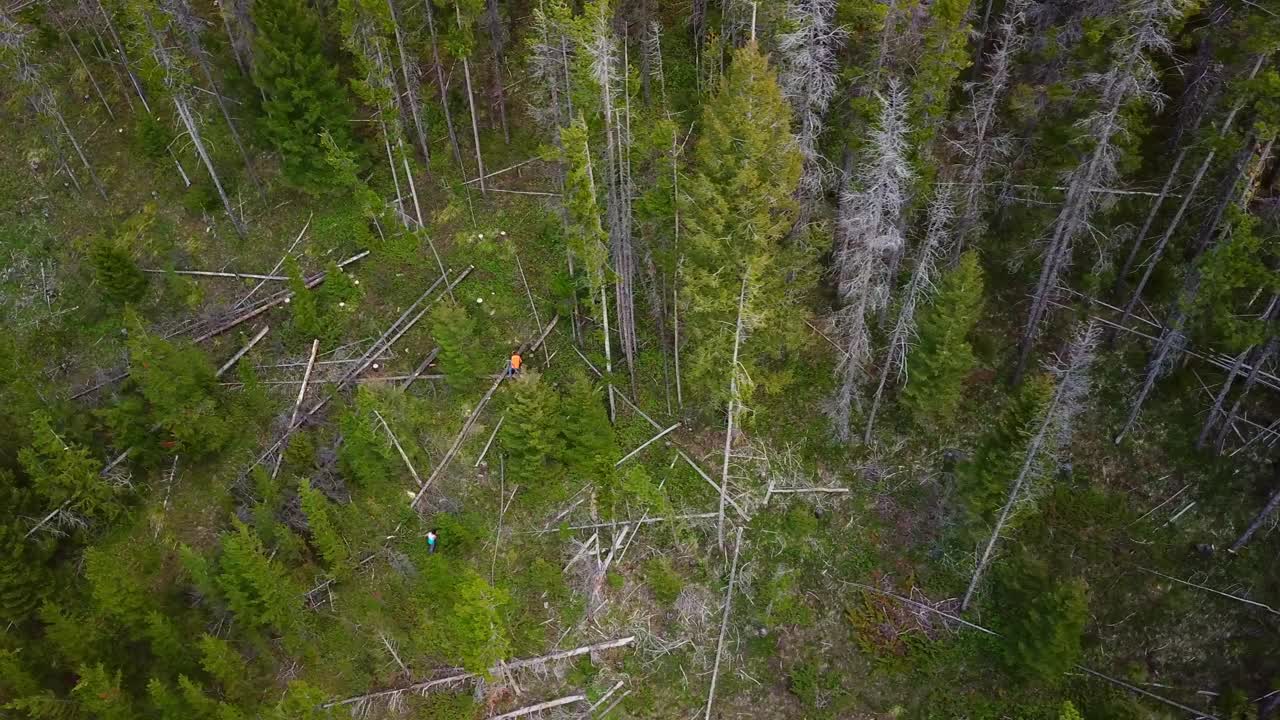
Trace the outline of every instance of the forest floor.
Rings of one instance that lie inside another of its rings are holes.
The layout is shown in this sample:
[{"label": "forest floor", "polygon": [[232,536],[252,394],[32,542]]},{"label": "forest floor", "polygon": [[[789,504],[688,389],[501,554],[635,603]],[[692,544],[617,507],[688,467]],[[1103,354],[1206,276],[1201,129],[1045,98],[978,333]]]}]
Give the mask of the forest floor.
[{"label": "forest floor", "polygon": [[[406,391],[396,389],[435,345],[427,321],[402,336],[360,381],[406,455],[383,487],[349,488],[345,500],[363,517],[349,543],[362,561],[353,576],[331,581],[284,540],[276,545],[308,597],[307,648],[269,645],[247,663],[278,686],[298,677],[325,689],[335,701],[412,685],[450,672],[395,650],[433,609],[419,582],[465,566],[509,589],[510,658],[531,658],[630,636],[621,647],[498,676],[471,687],[493,714],[583,692],[588,704],[621,700],[617,717],[702,717],[715,678],[714,718],[1053,718],[1065,696],[1095,708],[1128,692],[1077,673],[1060,689],[1042,692],[1006,686],[990,661],[992,638],[950,620],[974,559],[946,541],[952,498],[947,449],[967,447],[993,416],[1003,393],[991,391],[1002,357],[986,352],[987,367],[973,374],[959,430],[950,438],[901,435],[890,412],[873,447],[849,449],[831,441],[820,408],[831,377],[824,339],[813,331],[810,356],[795,359],[803,379],[781,396],[764,393],[732,444],[732,481],[723,546],[717,536],[718,491],[692,465],[719,483],[724,439],[718,423],[682,413],[656,339],[643,337],[634,388],[616,366],[618,447],[629,453],[677,421],[682,426],[629,460],[658,482],[669,512],[687,518],[652,522],[649,508],[595,507],[589,486],[535,492],[507,481],[500,452],[486,446],[507,406],[505,387],[480,414],[448,470],[427,490],[421,516],[408,510],[414,475],[429,477],[489,384],[485,377],[464,393],[450,389],[430,370]],[[7,256],[0,291],[9,329],[40,342],[41,386],[65,388],[63,398],[87,414],[113,396],[112,383],[71,400],[76,391],[103,383],[126,367],[124,325],[99,305],[84,259],[84,240],[154,206],[145,247],[136,248],[145,268],[267,273],[292,249],[306,273],[369,249],[347,272],[360,291],[337,318],[307,387],[306,406],[324,397],[334,381],[440,274],[424,238],[374,230],[346,210],[281,190],[264,202],[240,187],[250,236],[239,240],[214,210],[185,208],[176,170],[133,161],[128,129],[108,124],[89,132],[112,198],[105,204],[64,184],[54,192],[29,181],[50,161],[14,126],[0,131],[0,247]],[[1173,428],[1159,427],[1160,403],[1176,405],[1195,375],[1181,374],[1147,414],[1149,424],[1118,452],[1108,437],[1130,369],[1116,366],[1099,382],[1099,411],[1082,422],[1071,469],[1037,493],[1041,510],[1018,527],[1017,543],[1058,544],[1093,595],[1084,665],[1199,708],[1210,708],[1212,667],[1227,651],[1220,614],[1254,611],[1172,582],[1140,582],[1146,566],[1175,576],[1192,564],[1199,584],[1232,590],[1229,574],[1262,572],[1264,559],[1198,560],[1192,545],[1229,542],[1211,510],[1231,501],[1213,495],[1215,472],[1241,472],[1239,464],[1196,465],[1171,449],[1188,446]],[[565,260],[553,242],[558,219],[542,197],[433,185],[423,177],[431,239],[451,277],[474,265],[453,292],[459,303],[477,305],[492,373],[500,373],[511,351],[560,316],[543,347],[525,356],[529,370],[558,385],[604,364],[599,348],[579,348],[555,288]],[[161,545],[159,564],[140,568],[157,589],[172,580],[178,546],[212,550],[232,516],[254,517],[249,469],[287,424],[310,353],[310,341],[289,333],[288,310],[282,307],[200,346],[219,366],[266,324],[272,330],[241,362],[254,364],[271,405],[248,441],[211,460],[133,478],[145,503],[134,525],[114,530],[99,546],[128,566],[134,546]],[[256,280],[161,275],[142,310],[150,333],[169,334],[230,307],[258,284]],[[314,451],[333,446],[341,430],[335,412],[313,420],[292,444]],[[502,189],[548,193],[551,177],[536,163],[489,181]],[[405,691],[355,705],[374,713],[432,702]],[[302,449],[283,454],[284,476],[314,472],[313,458]],[[502,168],[527,159],[493,141],[489,167]],[[422,537],[429,526],[442,528],[441,551],[429,557]],[[977,625],[1000,628],[1001,617],[982,610],[967,617]],[[978,348],[1009,345],[998,328]]]}]

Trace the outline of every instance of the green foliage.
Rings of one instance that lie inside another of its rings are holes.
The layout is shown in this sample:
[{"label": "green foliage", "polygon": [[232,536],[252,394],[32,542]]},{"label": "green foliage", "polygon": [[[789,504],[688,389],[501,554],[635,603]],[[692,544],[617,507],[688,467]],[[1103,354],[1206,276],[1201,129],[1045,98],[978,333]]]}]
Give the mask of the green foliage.
[{"label": "green foliage", "polygon": [[312,540],[331,572],[343,576],[350,568],[350,552],[338,529],[334,512],[329,500],[306,479],[299,479],[298,490],[303,511],[306,516]]},{"label": "green foliage", "polygon": [[[190,344],[173,342],[136,330],[130,334],[131,383],[141,396],[141,404],[127,398],[115,412],[109,411],[103,414],[108,426],[131,446],[152,457],[180,454],[186,457],[202,457],[226,448],[243,428],[240,415],[235,409],[230,398],[218,384],[215,367],[207,355]],[[162,431],[158,444],[151,429],[152,425],[159,425]]]},{"label": "green foliage", "polygon": [[815,710],[826,706],[832,694],[839,690],[840,680],[838,674],[821,668],[815,661],[805,661],[796,664],[787,675],[788,690],[798,698],[809,710]]},{"label": "green foliage", "polygon": [[570,381],[561,397],[560,410],[563,446],[562,458],[569,478],[583,482],[595,482],[606,487],[614,472],[614,464],[620,456],[612,425],[609,421],[602,386],[593,384],[583,373],[578,373]]},{"label": "green foliage", "polygon": [[492,586],[474,571],[455,567],[462,574],[447,588],[441,588],[438,599],[427,608],[420,630],[423,642],[449,661],[460,665],[469,671],[487,674],[489,668],[510,655],[510,639],[503,620],[503,607],[511,601],[504,590]]},{"label": "green foliage", "polygon": [[123,487],[103,480],[100,476],[101,463],[95,459],[89,449],[75,443],[65,441],[52,429],[50,417],[42,410],[31,415],[31,446],[20,450],[18,458],[36,493],[46,501],[52,510],[65,505],[67,510],[93,519],[110,520],[118,516],[123,510]]},{"label": "green foliage", "polygon": [[[245,665],[245,658],[227,640],[206,633],[201,636],[199,643],[201,658],[201,666],[207,674],[220,684],[223,690],[229,697],[240,699],[246,697],[249,689]],[[197,689],[197,693],[185,692],[187,696],[197,695],[202,697],[203,693]]]},{"label": "green foliage", "polygon": [[957,468],[956,480],[961,502],[962,532],[970,539],[985,535],[991,528],[1006,499],[1010,484],[1014,481],[1025,460],[1025,450],[1040,421],[1053,389],[1052,381],[1044,375],[1026,380],[980,439],[971,457]]},{"label": "green foliage", "polygon": [[[740,291],[745,277],[750,291],[745,313],[752,339],[742,356],[746,377],[756,377],[763,348],[777,348],[794,324],[795,304],[804,284],[788,280],[807,265],[807,255],[783,241],[796,218],[797,204],[793,197],[798,184],[802,160],[790,131],[791,111],[776,82],[775,74],[753,43],[737,50],[714,95],[703,105],[702,130],[694,150],[694,173],[688,184],[687,203],[680,208],[687,232],[681,238],[686,252],[681,300],[688,308],[686,325],[689,351],[682,356],[687,397],[697,398],[709,408],[721,408],[726,401]],[[750,402],[748,387],[739,387],[744,402]]]},{"label": "green foliage", "polygon": [[1059,712],[1058,720],[1084,720],[1084,719],[1071,701],[1064,701]]},{"label": "green foliage", "polygon": [[934,136],[946,113],[955,81],[961,72],[970,65],[969,33],[971,28],[967,22],[970,8],[970,0],[936,0],[928,5],[929,24],[926,29],[911,84],[910,104],[914,117],[911,125],[915,129],[912,145],[923,153]]},{"label": "green foliage", "polygon": [[1002,619],[1001,628],[1004,636],[1001,648],[1001,660],[1009,673],[1024,680],[1046,682],[1056,680],[1076,663],[1081,653],[1081,638],[1088,616],[1088,605],[1085,582],[1078,579],[1065,579],[1055,573],[1043,562],[1024,554],[1007,563],[997,575],[996,595]]},{"label": "green foliage", "polygon": [[[0,623],[20,623],[33,613],[44,595],[50,582],[48,571],[44,565],[41,548],[13,523],[2,523],[0,527]],[[12,480],[0,472],[0,487]],[[0,501],[4,496],[0,490]],[[0,683],[4,679],[0,672]]]},{"label": "green foliage", "polygon": [[469,311],[455,302],[439,302],[431,312],[432,333],[440,348],[439,361],[449,387],[458,392],[466,392],[472,390],[485,379],[485,373],[491,364],[492,353],[486,351],[486,345],[480,337],[476,321]]},{"label": "green foliage", "polygon": [[169,148],[173,138],[173,133],[154,115],[139,112],[135,125],[135,136],[136,144],[140,152],[150,160],[158,162],[167,160],[169,153]]},{"label": "green foliage", "polygon": [[979,320],[983,295],[983,274],[975,251],[970,250],[962,255],[958,264],[944,276],[934,297],[919,319],[916,346],[907,356],[907,383],[902,391],[902,402],[917,426],[933,431],[949,425],[960,402],[964,382],[977,361],[967,338]]},{"label": "green foliage", "polygon": [[289,303],[291,313],[290,328],[293,341],[309,345],[312,340],[319,339],[324,347],[333,344],[342,334],[358,307],[357,303],[362,294],[352,278],[341,270],[334,261],[326,265],[324,282],[310,290],[306,286],[306,281],[296,260],[291,257],[286,260],[285,269],[288,278],[287,285],[292,294]]},{"label": "green foliage", "polygon": [[645,581],[655,598],[660,602],[667,605],[673,604],[682,590],[684,584],[683,579],[673,568],[669,559],[664,556],[655,556],[645,561],[644,570]]},{"label": "green foliage", "polygon": [[89,262],[93,269],[96,281],[101,286],[103,295],[109,302],[119,305],[138,302],[145,296],[148,284],[146,276],[141,272],[128,251],[118,239],[98,238],[90,247],[88,255]]},{"label": "green foliage", "polygon": [[319,707],[331,698],[321,689],[302,681],[291,681],[283,697],[275,707],[269,717],[273,720],[326,720],[332,717],[332,713]]},{"label": "green foliage", "polygon": [[316,194],[341,187],[342,178],[335,179],[327,159],[331,153],[327,151],[321,133],[327,132],[334,147],[344,149],[352,143],[348,123],[353,114],[349,99],[338,77],[337,66],[326,56],[324,31],[318,14],[305,0],[261,0],[252,4],[252,18],[255,29],[253,79],[264,97],[262,127],[282,157],[284,177],[291,183],[308,192]]},{"label": "green foliage", "polygon": [[417,716],[423,720],[475,720],[480,717],[482,707],[469,695],[462,694],[456,695],[434,693],[427,696],[417,709]]},{"label": "green foliage", "polygon": [[561,429],[560,397],[535,371],[525,371],[510,384],[510,398],[506,418],[500,434],[502,448],[508,455],[508,475],[523,486],[546,482],[546,475],[556,471],[552,464],[563,456],[565,444]]},{"label": "green foliage", "polygon": [[1211,342],[1233,353],[1263,341],[1270,330],[1255,314],[1239,311],[1255,298],[1280,291],[1280,278],[1274,269],[1279,258],[1277,236],[1254,217],[1234,208],[1229,216],[1228,240],[1214,247],[1200,262],[1200,287],[1192,307],[1202,334]]},{"label": "green foliage", "polygon": [[357,389],[354,403],[344,408],[338,420],[345,440],[339,450],[340,461],[345,475],[356,485],[368,490],[385,486],[389,478],[393,476],[398,459],[384,431],[372,411],[378,407],[378,399],[372,389],[361,387]]},{"label": "green foliage", "polygon": [[296,624],[301,607],[301,591],[286,575],[277,562],[269,558],[256,534],[236,519],[233,531],[223,534],[217,574],[215,581],[230,610],[235,613],[239,622],[250,627],[270,627],[287,631]]},{"label": "green foliage", "polygon": [[121,687],[121,674],[119,670],[113,673],[109,672],[100,664],[89,666],[81,666],[79,673],[79,679],[73,691],[73,695],[83,708],[99,720],[132,720],[136,718],[131,699]]},{"label": "green foliage", "polygon": [[608,256],[608,237],[602,225],[600,204],[597,199],[592,157],[589,146],[589,131],[580,113],[570,125],[563,128],[560,133],[566,167],[565,184],[565,205],[569,220],[566,237],[570,251],[577,260],[577,270],[585,276],[591,304],[596,305],[605,282]]}]

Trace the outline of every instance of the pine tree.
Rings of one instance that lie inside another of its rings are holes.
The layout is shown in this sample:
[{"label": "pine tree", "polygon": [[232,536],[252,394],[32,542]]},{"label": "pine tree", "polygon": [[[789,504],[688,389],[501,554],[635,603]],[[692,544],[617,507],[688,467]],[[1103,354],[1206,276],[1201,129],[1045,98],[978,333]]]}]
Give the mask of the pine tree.
[{"label": "pine tree", "polygon": [[[39,546],[32,543],[15,523],[0,522],[0,623],[20,623],[32,615],[49,585],[50,578],[41,558],[37,556]],[[0,470],[0,489],[12,478],[3,477],[3,470]],[[4,490],[0,490],[1,498]]]},{"label": "pine tree", "polygon": [[303,0],[260,0],[252,4],[252,13],[255,29],[253,79],[264,97],[264,129],[282,157],[284,176],[288,181],[309,192],[318,193],[334,188],[320,133],[327,132],[338,147],[344,148],[351,144],[348,122],[354,113],[334,62],[326,56],[324,34],[319,15]]},{"label": "pine tree", "polygon": [[1085,720],[1079,712],[1071,701],[1068,700],[1063,702],[1059,712],[1058,720]]},{"label": "pine tree", "polygon": [[272,720],[327,720],[332,717],[332,712],[321,707],[330,697],[322,690],[303,681],[290,681],[287,691],[268,716]]},{"label": "pine tree", "polygon": [[158,447],[153,437],[147,444],[153,455],[171,455],[176,453],[196,457],[214,453],[226,447],[242,429],[231,399],[218,384],[216,369],[208,356],[197,348],[185,342],[171,342],[160,337],[149,335],[140,329],[130,335],[131,382],[144,399],[148,425],[159,424],[168,436]]},{"label": "pine tree", "polygon": [[526,371],[512,385],[510,402],[501,433],[501,446],[508,455],[508,478],[522,484],[547,483],[546,476],[558,470],[553,465],[564,455],[565,449],[561,428],[561,414],[558,394],[536,372]]},{"label": "pine tree", "polygon": [[233,532],[223,533],[216,582],[230,610],[235,613],[239,622],[251,627],[270,627],[287,631],[295,625],[301,605],[301,592],[287,576],[279,563],[268,556],[256,534],[239,520],[235,520]]},{"label": "pine tree", "polygon": [[106,238],[98,238],[89,248],[88,258],[97,282],[101,286],[103,295],[108,301],[120,305],[139,302],[145,296],[148,284],[146,276],[139,269],[128,252],[118,241]]},{"label": "pine tree", "polygon": [[[242,699],[248,696],[249,687],[248,678],[245,672],[245,657],[225,639],[205,633],[200,638],[201,666],[207,674],[220,684],[224,694],[233,699]],[[204,691],[184,677],[180,679],[184,696],[189,704],[200,705],[204,702]]]},{"label": "pine tree", "polygon": [[440,348],[439,361],[449,387],[458,392],[465,392],[477,386],[483,378],[488,367],[488,357],[478,332],[477,323],[467,309],[452,301],[438,303],[431,313],[432,333]]},{"label": "pine tree", "polygon": [[596,386],[582,373],[571,380],[561,400],[563,461],[570,478],[583,483],[589,482],[604,483],[612,476],[613,468],[619,454],[613,428],[609,422],[602,388]]},{"label": "pine tree", "polygon": [[1017,476],[1024,461],[1025,448],[1040,422],[1042,413],[1053,391],[1053,386],[1048,377],[1040,376],[1021,387],[979,441],[972,457],[957,469],[957,487],[961,503],[961,526],[966,541],[979,538],[989,531],[1004,502],[1011,479]]},{"label": "pine tree", "polygon": [[559,131],[566,167],[564,200],[569,220],[567,231],[568,246],[575,261],[575,269],[585,277],[592,305],[597,303],[605,281],[608,257],[608,237],[602,225],[586,124],[580,112],[568,126]]},{"label": "pine tree", "polygon": [[102,664],[83,666],[79,669],[79,679],[73,691],[73,695],[82,707],[98,720],[135,720],[136,716],[131,699],[121,687],[121,672],[118,670],[113,673],[107,671]]},{"label": "pine tree", "polygon": [[939,429],[947,426],[959,405],[965,379],[977,361],[967,338],[979,319],[983,298],[983,274],[975,251],[963,253],[958,264],[943,277],[937,293],[922,315],[918,328],[918,343],[907,359],[907,383],[902,391],[902,403],[920,428]]},{"label": "pine tree", "polygon": [[66,442],[53,430],[49,416],[41,410],[31,416],[32,445],[19,451],[19,460],[35,491],[52,508],[64,507],[71,513],[93,519],[110,520],[123,511],[121,488],[100,477],[101,463],[94,459],[88,449],[73,442]]},{"label": "pine tree", "polygon": [[741,358],[749,376],[755,377],[763,347],[775,351],[793,323],[795,294],[804,290],[803,283],[787,283],[788,275],[804,268],[805,257],[795,248],[782,243],[797,218],[796,193],[804,160],[790,131],[791,111],[764,56],[752,42],[734,52],[733,59],[715,93],[703,106],[703,128],[694,151],[694,170],[680,215],[688,231],[681,236],[686,254],[681,299],[688,307],[682,332],[693,352],[685,353],[686,397],[694,397],[709,407],[722,408],[728,401],[726,375],[730,368],[742,281],[747,277],[752,303],[744,310],[752,335],[760,340]]},{"label": "pine tree", "polygon": [[447,609],[437,612],[434,608],[426,618],[423,629],[425,633],[438,636],[434,641],[451,662],[455,662],[471,672],[485,673],[499,661],[509,657],[511,648],[509,636],[503,617],[503,609],[511,601],[505,590],[493,587],[474,571],[466,570],[456,586],[456,593]]},{"label": "pine tree", "polygon": [[999,590],[997,594],[1004,619],[1001,657],[1006,668],[1012,675],[1028,681],[1042,681],[1057,678],[1075,664],[1081,653],[1081,638],[1088,616],[1088,603],[1085,583],[1080,579],[1065,580],[1054,572],[1043,562],[1024,554],[999,576]]},{"label": "pine tree", "polygon": [[350,553],[345,542],[338,529],[334,511],[327,497],[321,492],[313,487],[307,478],[299,479],[298,488],[302,509],[306,517],[312,541],[332,573],[342,576],[349,568]]}]

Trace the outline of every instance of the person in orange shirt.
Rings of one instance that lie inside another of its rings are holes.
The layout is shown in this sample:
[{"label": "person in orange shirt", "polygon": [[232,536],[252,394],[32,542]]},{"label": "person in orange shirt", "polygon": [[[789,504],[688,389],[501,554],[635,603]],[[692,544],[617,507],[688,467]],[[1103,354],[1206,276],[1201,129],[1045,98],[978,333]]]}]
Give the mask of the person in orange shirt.
[{"label": "person in orange shirt", "polygon": [[518,351],[511,356],[507,370],[507,377],[513,377],[519,375],[522,365],[522,358]]}]

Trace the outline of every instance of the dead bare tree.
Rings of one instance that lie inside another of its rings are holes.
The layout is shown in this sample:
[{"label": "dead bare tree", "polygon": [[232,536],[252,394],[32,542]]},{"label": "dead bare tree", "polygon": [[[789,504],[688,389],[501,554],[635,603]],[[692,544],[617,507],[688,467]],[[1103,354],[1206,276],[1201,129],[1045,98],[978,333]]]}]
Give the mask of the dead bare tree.
[{"label": "dead bare tree", "polygon": [[0,8],[0,58],[7,57],[12,68],[13,78],[17,85],[24,88],[27,100],[37,113],[55,122],[72,146],[103,200],[107,199],[106,191],[60,108],[55,94],[45,81],[40,68],[32,59],[27,41],[33,30],[14,19]]},{"label": "dead bare tree", "polygon": [[824,129],[824,117],[836,87],[837,51],[847,37],[847,31],[834,23],[836,4],[835,0],[791,0],[786,4],[785,17],[794,29],[779,36],[777,42],[781,60],[780,86],[794,107],[798,121],[797,144],[804,161],[798,193],[801,204],[801,219],[796,222],[796,228],[803,227],[819,202],[829,177],[826,161],[820,156],[817,143]]},{"label": "dead bare tree", "polygon": [[879,125],[872,133],[868,159],[859,170],[857,178],[846,177],[838,215],[840,245],[835,250],[839,307],[833,316],[842,356],[836,370],[840,384],[833,399],[831,411],[835,433],[840,440],[848,440],[850,419],[859,384],[865,379],[865,364],[871,353],[870,326],[872,316],[887,304],[889,292],[889,260],[905,246],[901,228],[901,216],[907,200],[912,172],[905,153],[908,131],[906,120],[907,89],[892,79],[882,103]]},{"label": "dead bare tree", "polygon": [[437,34],[435,27],[433,5],[432,0],[424,0],[423,5],[425,9],[430,38],[434,73],[436,77],[441,104],[452,151],[460,172],[465,175],[465,169],[455,126],[452,119],[448,93],[448,88],[441,59]]},{"label": "dead bare tree", "polygon": [[1013,0],[1007,5],[1000,23],[996,43],[986,62],[987,74],[982,80],[969,86],[970,106],[961,123],[963,134],[962,144],[968,156],[960,175],[963,185],[963,198],[956,229],[957,241],[953,246],[953,253],[958,254],[967,242],[981,234],[986,182],[991,167],[1007,153],[1009,140],[998,134],[998,110],[1009,84],[1013,59],[1025,42],[1024,30],[1025,16],[1029,0]]},{"label": "dead bare tree", "polygon": [[220,178],[201,135],[199,122],[192,108],[190,68],[169,50],[166,39],[174,23],[180,16],[180,11],[173,9],[173,16],[162,12],[152,13],[140,6],[136,6],[137,23],[146,30],[152,56],[163,72],[163,81],[171,97],[180,120],[211,180],[227,215],[238,235],[243,238],[248,234],[243,218],[236,213],[222,185]]},{"label": "dead bare tree", "polygon": [[1081,123],[1094,144],[1086,159],[1070,173],[1065,198],[1045,248],[1041,270],[1023,331],[1013,381],[1019,384],[1026,370],[1042,325],[1052,306],[1052,298],[1060,278],[1070,265],[1074,242],[1087,228],[1098,203],[1098,195],[1091,190],[1096,187],[1107,187],[1117,176],[1120,151],[1116,143],[1128,133],[1123,112],[1134,101],[1145,101],[1158,108],[1164,99],[1158,90],[1158,79],[1151,55],[1168,53],[1172,46],[1166,34],[1166,23],[1181,16],[1187,5],[1186,0],[1130,0],[1123,12],[1128,28],[1118,36],[1113,64],[1106,72],[1088,79],[1100,88],[1100,108]]},{"label": "dead bare tree", "polygon": [[[1280,507],[1280,486],[1270,496],[1267,502],[1242,533],[1233,543],[1228,550],[1232,553],[1239,553],[1262,526]],[[1279,464],[1276,469],[1280,469]]]},{"label": "dead bare tree", "polygon": [[[462,63],[474,144],[478,183],[482,194],[487,192],[484,180],[485,173],[478,127],[478,119],[475,102],[468,54],[464,51],[460,57]],[[454,4],[456,24],[460,31],[465,29],[459,4],[455,0]]]},{"label": "dead bare tree", "polygon": [[[1184,190],[1181,202],[1175,214],[1145,261],[1145,269],[1138,283],[1133,290],[1118,323],[1126,325],[1142,296],[1151,277],[1163,256],[1171,240],[1178,229],[1207,171],[1211,166],[1218,148],[1210,148],[1194,175],[1190,186]],[[1174,181],[1188,150],[1188,145],[1180,149],[1159,195],[1154,202],[1139,232],[1135,237],[1125,262],[1117,276],[1115,291],[1118,295],[1123,289],[1125,280],[1133,268],[1145,237]],[[1225,138],[1239,113],[1243,109],[1244,100],[1235,103],[1220,126],[1218,136]],[[1251,80],[1261,68],[1265,56],[1259,55],[1246,78]]]},{"label": "dead bare tree", "polygon": [[394,0],[387,0],[392,29],[399,56],[402,77],[405,88],[402,97],[404,104],[408,106],[413,123],[416,139],[424,163],[430,163],[430,153],[426,138],[426,128],[421,115],[418,94],[418,67],[411,62],[404,43],[399,19]]},{"label": "dead bare tree", "polygon": [[1028,443],[1024,462],[1018,476],[1011,485],[1009,493],[961,602],[960,611],[967,610],[984,574],[992,559],[992,553],[1001,533],[1022,493],[1022,489],[1040,466],[1043,453],[1065,448],[1069,444],[1075,417],[1082,410],[1090,388],[1090,372],[1100,334],[1099,328],[1090,321],[1086,326],[1079,330],[1068,349],[1065,360],[1050,370],[1056,377],[1056,387],[1049,404],[1044,411],[1038,431]]},{"label": "dead bare tree", "polygon": [[727,423],[724,445],[717,527],[717,536],[720,548],[724,549],[725,508],[728,495],[729,472],[735,420],[740,404],[741,393],[739,376],[741,375],[739,363],[739,352],[744,333],[744,311],[749,288],[748,279],[745,275],[742,280],[735,330],[731,366],[729,370],[730,377],[729,396],[726,413]]}]

